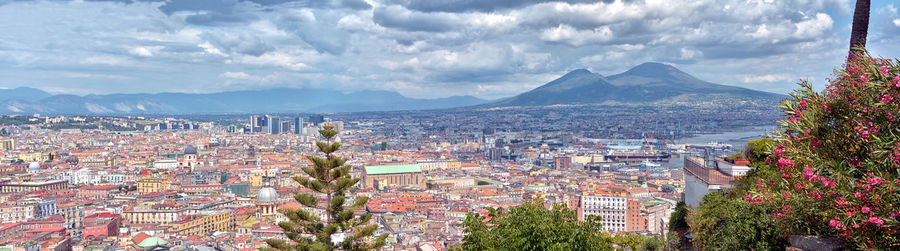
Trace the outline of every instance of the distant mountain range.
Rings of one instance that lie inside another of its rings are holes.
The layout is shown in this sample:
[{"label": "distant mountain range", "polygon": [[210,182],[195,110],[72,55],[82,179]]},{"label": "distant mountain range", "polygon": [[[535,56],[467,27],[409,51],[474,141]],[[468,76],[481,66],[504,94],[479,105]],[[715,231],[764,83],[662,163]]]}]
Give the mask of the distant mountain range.
[{"label": "distant mountain range", "polygon": [[264,112],[346,112],[439,109],[483,104],[489,101],[470,96],[457,96],[435,99],[418,99],[405,97],[398,93],[387,91],[362,91],[347,93],[332,90],[283,88],[266,90],[233,91],[203,94],[169,93],[147,94],[119,94],[79,96],[75,95],[51,95],[41,90],[25,87],[13,89],[0,90],[0,114],[24,114],[39,113],[62,114],[159,114],[194,113],[241,113]]},{"label": "distant mountain range", "polygon": [[435,99],[418,99],[405,97],[398,93],[389,91],[361,91],[346,93],[332,90],[283,88],[266,90],[235,91],[201,94],[171,93],[145,94],[117,94],[80,96],[74,95],[52,95],[41,90],[25,87],[10,89],[0,89],[0,114],[174,114],[197,113],[312,112],[353,112],[439,109],[463,107],[481,107],[540,106],[567,104],[650,104],[675,101],[685,102],[718,100],[767,101],[777,102],[788,96],[732,86],[715,84],[698,79],[669,65],[657,63],[644,63],[625,72],[607,77],[582,69],[574,70],[540,87],[513,97],[494,101],[485,100],[470,96],[457,96]]},{"label": "distant mountain range", "polygon": [[698,79],[672,66],[659,63],[643,63],[625,72],[607,77],[582,69],[572,71],[548,83],[530,91],[492,103],[481,105],[483,107],[534,106],[566,104],[643,104],[678,101],[721,99],[726,98],[745,100],[772,101],[776,102],[788,96],[738,87],[715,84]]}]

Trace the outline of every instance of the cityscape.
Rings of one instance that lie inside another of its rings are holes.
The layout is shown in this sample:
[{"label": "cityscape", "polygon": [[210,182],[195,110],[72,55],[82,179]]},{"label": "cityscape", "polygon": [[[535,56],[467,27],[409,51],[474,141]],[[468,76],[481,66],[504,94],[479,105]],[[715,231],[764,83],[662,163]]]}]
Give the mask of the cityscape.
[{"label": "cityscape", "polygon": [[900,43],[900,14],[892,1],[441,1],[343,0],[321,1],[0,1],[0,117],[0,251],[86,251],[485,250],[900,250],[900,171],[900,61],[895,59]]}]

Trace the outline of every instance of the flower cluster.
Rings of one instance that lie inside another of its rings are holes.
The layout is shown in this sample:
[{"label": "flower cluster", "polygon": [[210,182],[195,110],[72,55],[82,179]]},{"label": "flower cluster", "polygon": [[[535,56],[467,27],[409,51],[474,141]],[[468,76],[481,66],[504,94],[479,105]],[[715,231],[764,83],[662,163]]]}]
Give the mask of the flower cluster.
[{"label": "flower cluster", "polygon": [[782,130],[777,146],[766,161],[780,175],[757,180],[755,189],[750,189],[743,199],[757,205],[767,207],[786,234],[813,234],[837,236],[864,249],[899,249],[900,237],[895,234],[900,230],[900,179],[896,170],[900,165],[900,126],[895,115],[900,109],[900,61],[872,58],[865,54],[856,54],[836,73],[822,93],[815,92],[807,82],[800,82],[801,87],[781,106],[786,118],[779,123]]}]

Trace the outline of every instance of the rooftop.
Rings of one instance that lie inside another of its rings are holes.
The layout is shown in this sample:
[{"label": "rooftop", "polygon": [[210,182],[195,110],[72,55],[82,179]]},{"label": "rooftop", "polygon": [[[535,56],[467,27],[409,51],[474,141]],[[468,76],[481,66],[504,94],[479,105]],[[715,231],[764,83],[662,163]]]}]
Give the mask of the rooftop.
[{"label": "rooftop", "polygon": [[407,164],[405,165],[393,165],[371,166],[365,166],[365,173],[368,175],[393,174],[423,172],[419,164]]}]

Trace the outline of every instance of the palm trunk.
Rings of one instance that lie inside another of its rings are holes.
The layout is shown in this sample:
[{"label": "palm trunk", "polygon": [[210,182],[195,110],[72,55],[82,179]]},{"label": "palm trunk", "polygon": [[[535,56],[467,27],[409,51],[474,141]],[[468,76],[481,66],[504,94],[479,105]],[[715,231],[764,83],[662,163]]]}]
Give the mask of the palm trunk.
[{"label": "palm trunk", "polygon": [[870,0],[857,0],[855,9],[854,11],[850,44],[850,52],[862,52],[866,44],[866,40],[869,20],[870,8]]}]

